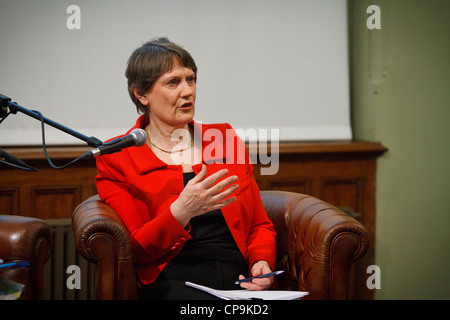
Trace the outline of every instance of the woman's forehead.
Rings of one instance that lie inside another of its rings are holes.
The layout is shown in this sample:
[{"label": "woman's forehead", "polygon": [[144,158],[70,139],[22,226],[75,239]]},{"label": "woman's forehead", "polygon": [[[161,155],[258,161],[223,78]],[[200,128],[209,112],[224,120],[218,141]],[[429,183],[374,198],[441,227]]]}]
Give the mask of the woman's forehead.
[{"label": "woman's forehead", "polygon": [[169,77],[178,76],[190,76],[195,74],[193,70],[190,68],[183,66],[177,59],[173,59],[172,68],[171,68],[160,76],[160,79],[171,78]]}]

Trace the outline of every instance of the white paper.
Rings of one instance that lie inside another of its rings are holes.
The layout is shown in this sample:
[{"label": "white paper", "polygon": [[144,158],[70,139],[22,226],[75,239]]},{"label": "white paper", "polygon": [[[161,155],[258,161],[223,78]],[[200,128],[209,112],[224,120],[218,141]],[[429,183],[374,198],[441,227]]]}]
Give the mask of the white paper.
[{"label": "white paper", "polygon": [[291,300],[300,299],[304,296],[309,294],[309,292],[297,291],[271,290],[256,291],[244,290],[218,290],[207,287],[190,282],[185,282],[186,285],[206,292],[222,299],[227,300],[252,300],[256,299],[269,300]]}]

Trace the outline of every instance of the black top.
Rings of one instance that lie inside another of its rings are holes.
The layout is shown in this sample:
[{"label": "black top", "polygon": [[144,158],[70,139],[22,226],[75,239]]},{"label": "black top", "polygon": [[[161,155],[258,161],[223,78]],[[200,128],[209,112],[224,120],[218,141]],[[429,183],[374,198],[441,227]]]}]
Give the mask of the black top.
[{"label": "black top", "polygon": [[[183,261],[187,262],[193,260],[197,261],[201,260],[206,261],[221,261],[247,265],[241,253],[238,248],[222,214],[221,210],[217,209],[195,217],[190,219],[190,234],[192,238],[187,241],[177,256],[168,263],[177,263]],[[194,171],[193,172],[183,173],[184,183],[185,186],[195,175]]]}]

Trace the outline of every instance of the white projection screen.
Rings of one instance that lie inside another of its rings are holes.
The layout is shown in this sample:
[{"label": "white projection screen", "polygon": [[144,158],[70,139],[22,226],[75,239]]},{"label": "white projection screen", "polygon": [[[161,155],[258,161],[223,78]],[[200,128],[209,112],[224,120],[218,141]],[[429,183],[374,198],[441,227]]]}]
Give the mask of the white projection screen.
[{"label": "white projection screen", "polygon": [[[0,0],[0,92],[24,108],[40,111],[46,117],[83,134],[104,140],[122,133],[133,126],[138,115],[128,95],[124,73],[127,60],[133,50],[152,38],[164,36],[186,48],[193,56],[198,67],[197,99],[195,120],[205,123],[229,122],[235,129],[278,129],[280,141],[351,140],[347,28],[347,5],[345,0],[107,0]],[[40,122],[21,113],[8,116],[0,125],[0,146],[37,146],[42,144]],[[83,145],[83,141],[46,125],[46,141],[48,145]],[[75,4],[80,11],[72,9]]]}]

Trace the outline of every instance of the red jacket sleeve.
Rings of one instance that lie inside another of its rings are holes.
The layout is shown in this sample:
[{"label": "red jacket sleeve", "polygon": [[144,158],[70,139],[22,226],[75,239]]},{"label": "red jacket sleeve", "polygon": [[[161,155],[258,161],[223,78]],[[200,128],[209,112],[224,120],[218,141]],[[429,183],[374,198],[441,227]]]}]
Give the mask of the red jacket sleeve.
[{"label": "red jacket sleeve", "polygon": [[139,264],[157,263],[162,258],[166,261],[177,254],[181,249],[183,243],[191,238],[187,230],[184,229],[173,216],[170,210],[170,206],[167,206],[156,216],[150,221],[147,214],[144,214],[144,207],[138,208],[136,202],[131,193],[129,184],[127,182],[127,171],[132,171],[132,165],[127,165],[126,158],[126,153],[120,154],[105,155],[97,159],[97,167],[98,173],[96,177],[96,184],[100,198],[107,204],[112,207],[121,218],[129,232],[134,261]]}]

